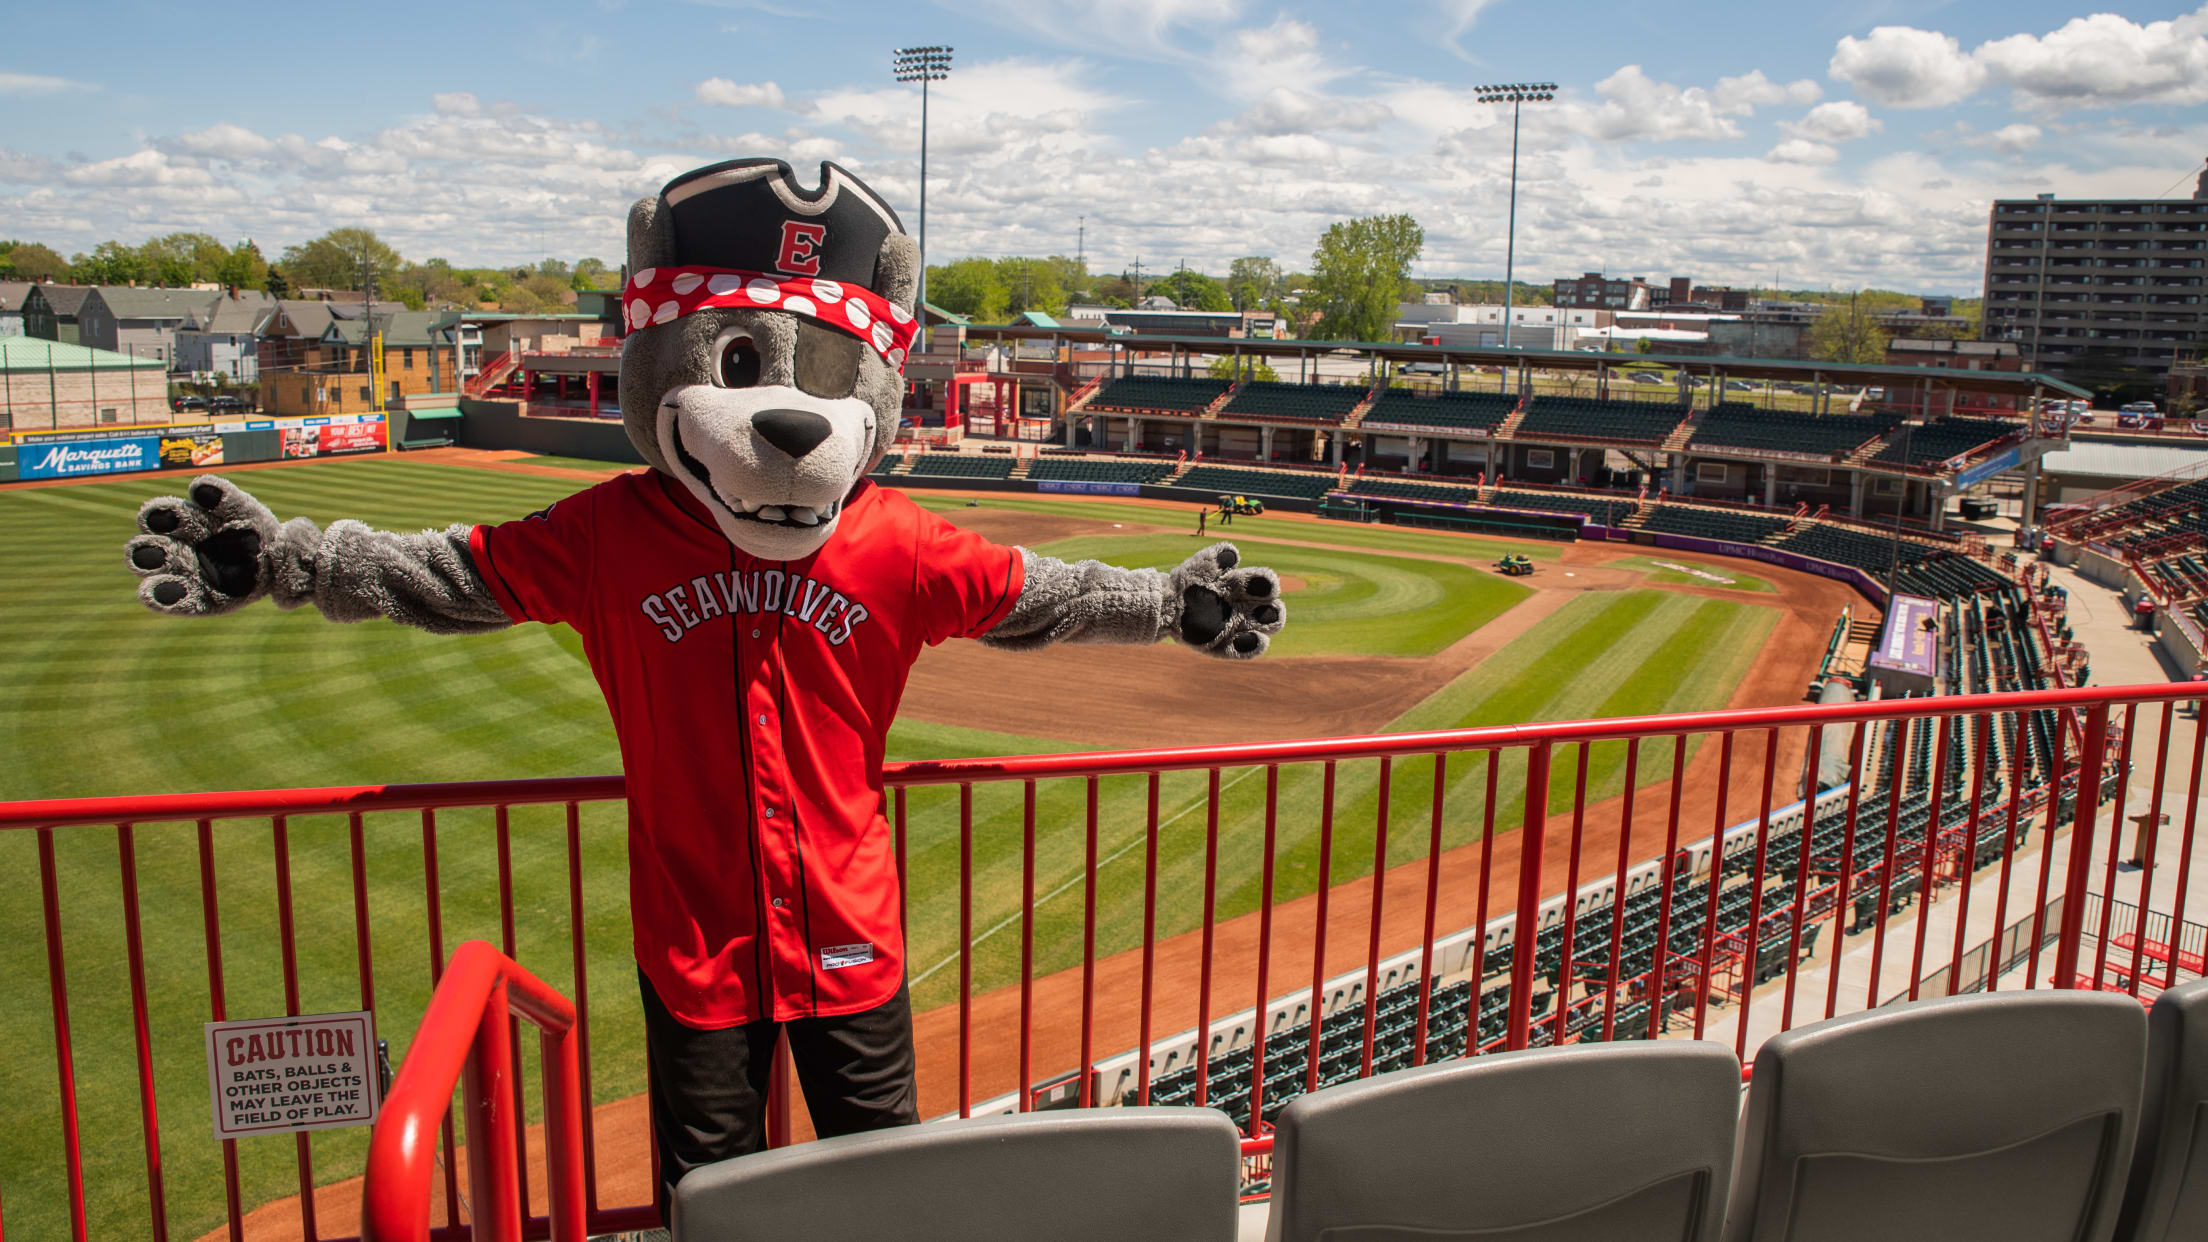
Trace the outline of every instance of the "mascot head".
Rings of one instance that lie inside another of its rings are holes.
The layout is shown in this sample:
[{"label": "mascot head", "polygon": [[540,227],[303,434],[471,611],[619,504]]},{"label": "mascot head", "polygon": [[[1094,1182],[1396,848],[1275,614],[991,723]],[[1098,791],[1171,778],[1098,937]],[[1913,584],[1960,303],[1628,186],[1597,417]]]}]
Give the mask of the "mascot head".
[{"label": "mascot head", "polygon": [[620,369],[620,397],[627,433],[647,462],[691,489],[735,546],[762,560],[795,560],[816,552],[832,534],[845,502],[895,439],[903,401],[902,367],[918,336],[914,312],[920,254],[893,211],[862,182],[835,164],[823,163],[818,186],[808,191],[780,159],[742,159],[692,171],[634,205],[628,220],[628,280],[621,309],[628,327]]}]

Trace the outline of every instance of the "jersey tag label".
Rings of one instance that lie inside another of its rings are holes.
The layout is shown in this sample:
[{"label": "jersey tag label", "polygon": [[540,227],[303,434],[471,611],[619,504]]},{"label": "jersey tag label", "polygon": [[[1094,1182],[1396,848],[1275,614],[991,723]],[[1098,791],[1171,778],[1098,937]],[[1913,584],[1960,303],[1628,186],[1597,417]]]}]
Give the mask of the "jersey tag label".
[{"label": "jersey tag label", "polygon": [[874,960],[874,946],[870,943],[855,944],[825,947],[820,951],[821,965],[822,970],[832,970],[869,963]]}]

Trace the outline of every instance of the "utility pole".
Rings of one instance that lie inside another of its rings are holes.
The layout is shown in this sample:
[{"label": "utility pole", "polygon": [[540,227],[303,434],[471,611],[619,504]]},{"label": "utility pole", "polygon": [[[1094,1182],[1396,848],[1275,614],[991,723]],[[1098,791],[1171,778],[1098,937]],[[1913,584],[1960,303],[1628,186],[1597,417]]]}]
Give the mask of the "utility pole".
[{"label": "utility pole", "polygon": [[1078,217],[1077,244],[1077,262],[1085,273],[1085,214]]}]

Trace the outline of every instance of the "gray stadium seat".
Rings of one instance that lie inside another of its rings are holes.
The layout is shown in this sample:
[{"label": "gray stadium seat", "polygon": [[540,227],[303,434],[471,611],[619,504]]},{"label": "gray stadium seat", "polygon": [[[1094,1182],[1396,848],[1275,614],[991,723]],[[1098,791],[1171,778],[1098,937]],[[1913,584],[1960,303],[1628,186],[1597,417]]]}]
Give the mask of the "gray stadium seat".
[{"label": "gray stadium seat", "polygon": [[1279,1117],[1274,1158],[1269,1242],[1422,1242],[1476,1238],[1484,1242],[1715,1242],[1732,1159],[1740,1089],[1739,1064],[1728,1049],[1714,1043],[1682,1041],[1503,1053],[1373,1077],[1299,1097]]},{"label": "gray stadium seat", "polygon": [[1767,1040],[1756,1058],[1725,1234],[1727,1242],[1856,1242],[1877,1238],[1936,1238],[1946,1242],[2105,1242],[2113,1233],[2137,1123],[2145,1055],[2145,1015],[2136,1000],[2119,994],[2047,991],[1952,997],[1901,1004],[1796,1029]]},{"label": "gray stadium seat", "polygon": [[2208,980],[2200,978],[2158,996],[2148,1018],[2148,1070],[2136,1153],[2118,1232],[2124,1242],[2164,1242],[2208,1238]]},{"label": "gray stadium seat", "polygon": [[673,1238],[678,1242],[877,1242],[885,1239],[972,1242],[1127,1242],[1231,1242],[1236,1232],[1239,1167],[1239,1134],[1223,1113],[1197,1108],[1115,1108],[953,1120],[816,1141],[705,1166],[686,1176],[674,1191]]}]

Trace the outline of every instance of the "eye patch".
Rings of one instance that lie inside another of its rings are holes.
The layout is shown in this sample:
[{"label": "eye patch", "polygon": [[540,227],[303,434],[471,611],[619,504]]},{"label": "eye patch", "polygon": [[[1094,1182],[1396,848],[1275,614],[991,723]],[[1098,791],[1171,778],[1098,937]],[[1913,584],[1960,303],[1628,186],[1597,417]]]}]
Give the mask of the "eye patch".
[{"label": "eye patch", "polygon": [[866,346],[855,337],[799,319],[797,323],[794,356],[794,385],[808,395],[824,399],[849,398],[855,390],[858,370]]}]

